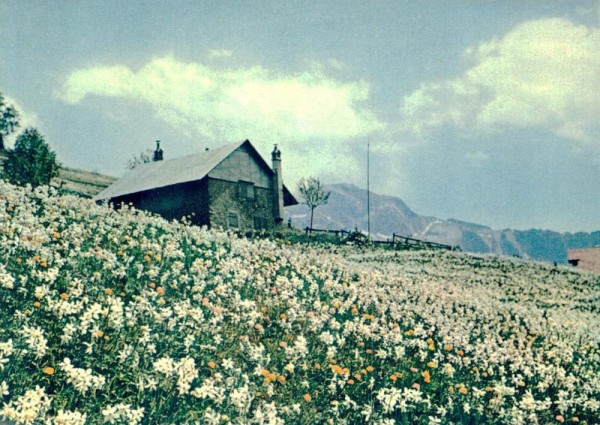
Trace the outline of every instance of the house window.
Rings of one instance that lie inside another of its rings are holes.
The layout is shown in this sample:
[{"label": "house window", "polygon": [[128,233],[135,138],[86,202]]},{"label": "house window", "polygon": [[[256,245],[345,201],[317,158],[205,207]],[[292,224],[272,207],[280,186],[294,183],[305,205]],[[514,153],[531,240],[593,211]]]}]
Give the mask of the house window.
[{"label": "house window", "polygon": [[252,201],[256,199],[256,189],[254,183],[250,182],[243,181],[239,181],[239,185],[240,197],[246,200],[248,200]]},{"label": "house window", "polygon": [[228,228],[239,228],[239,221],[237,213],[233,212],[228,212],[227,219]]}]

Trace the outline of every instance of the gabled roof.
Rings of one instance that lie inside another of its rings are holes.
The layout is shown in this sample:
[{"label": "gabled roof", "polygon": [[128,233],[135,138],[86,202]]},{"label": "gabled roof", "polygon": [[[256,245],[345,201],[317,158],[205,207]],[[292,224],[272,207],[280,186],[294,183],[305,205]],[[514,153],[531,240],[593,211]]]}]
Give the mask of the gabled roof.
[{"label": "gabled roof", "polygon": [[[213,150],[209,150],[196,154],[169,160],[156,161],[138,166],[129,172],[93,198],[95,201],[106,200],[123,196],[178,184],[201,180],[205,177],[218,165],[236,150],[246,144],[255,158],[270,175],[274,174],[272,170],[248,140],[241,142],[234,143]],[[299,203],[284,185],[284,205],[294,205]]]}]

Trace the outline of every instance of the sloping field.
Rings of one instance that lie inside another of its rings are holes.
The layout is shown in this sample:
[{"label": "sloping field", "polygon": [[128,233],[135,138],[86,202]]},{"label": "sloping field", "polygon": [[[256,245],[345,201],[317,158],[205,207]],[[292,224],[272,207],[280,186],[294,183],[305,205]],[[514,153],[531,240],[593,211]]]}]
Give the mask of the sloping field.
[{"label": "sloping field", "polygon": [[[61,167],[59,171],[59,175],[50,182],[54,187],[58,187],[64,193],[73,194],[88,198],[91,198],[110,185],[116,180],[114,177],[104,175],[97,173],[66,167]],[[5,152],[0,152],[0,179],[4,178],[4,163],[7,157]]]},{"label": "sloping field", "polygon": [[600,279],[592,274],[522,262],[444,252],[396,252],[367,249],[292,245],[279,241],[239,239],[225,233],[171,223],[131,210],[116,212],[75,197],[50,196],[44,188],[28,191],[0,182],[0,394],[4,418],[19,423],[78,424],[86,423],[329,424],[460,423],[596,423],[599,414],[600,372],[599,331]]}]

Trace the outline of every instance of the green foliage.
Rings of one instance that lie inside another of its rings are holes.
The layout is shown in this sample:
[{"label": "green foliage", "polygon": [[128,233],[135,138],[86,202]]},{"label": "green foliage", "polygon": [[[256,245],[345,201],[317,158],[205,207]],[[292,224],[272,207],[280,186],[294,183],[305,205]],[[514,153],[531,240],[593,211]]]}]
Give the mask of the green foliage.
[{"label": "green foliage", "polygon": [[2,93],[0,93],[0,150],[4,150],[3,136],[6,136],[14,132],[14,131],[19,125],[18,117],[19,115],[16,109],[12,105],[8,105]]},{"label": "green foliage", "polygon": [[14,149],[9,151],[5,165],[5,172],[10,181],[16,184],[21,185],[29,184],[34,187],[49,184],[52,178],[58,175],[59,165],[56,160],[56,154],[51,150],[41,134],[35,128],[27,128],[24,132],[19,135],[16,141]]}]

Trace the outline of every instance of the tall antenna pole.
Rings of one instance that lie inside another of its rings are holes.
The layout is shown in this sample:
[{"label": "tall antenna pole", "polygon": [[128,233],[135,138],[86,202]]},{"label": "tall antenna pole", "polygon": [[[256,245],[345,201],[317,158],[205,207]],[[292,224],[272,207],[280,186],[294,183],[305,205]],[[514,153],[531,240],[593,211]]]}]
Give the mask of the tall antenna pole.
[{"label": "tall antenna pole", "polygon": [[368,240],[371,240],[370,221],[370,138],[368,139],[367,150],[367,222]]}]

